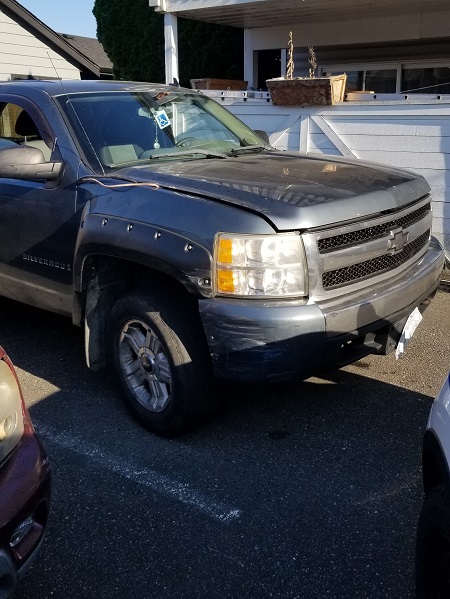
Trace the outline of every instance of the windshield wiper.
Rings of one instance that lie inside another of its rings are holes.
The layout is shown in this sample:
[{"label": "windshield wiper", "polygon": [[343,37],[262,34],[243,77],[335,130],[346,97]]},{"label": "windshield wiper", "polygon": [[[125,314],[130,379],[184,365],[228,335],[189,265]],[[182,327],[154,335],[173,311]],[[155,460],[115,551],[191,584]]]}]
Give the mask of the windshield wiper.
[{"label": "windshield wiper", "polygon": [[235,149],[230,150],[230,152],[229,152],[232,156],[236,156],[243,153],[250,152],[255,153],[269,149],[267,147],[260,145],[248,145],[250,146],[246,146]]},{"label": "windshield wiper", "polygon": [[184,156],[191,156],[200,155],[207,158],[216,158],[225,159],[229,157],[225,154],[204,149],[196,149],[191,149],[172,152],[168,152],[149,154],[148,159],[152,160],[157,159],[170,158]]}]

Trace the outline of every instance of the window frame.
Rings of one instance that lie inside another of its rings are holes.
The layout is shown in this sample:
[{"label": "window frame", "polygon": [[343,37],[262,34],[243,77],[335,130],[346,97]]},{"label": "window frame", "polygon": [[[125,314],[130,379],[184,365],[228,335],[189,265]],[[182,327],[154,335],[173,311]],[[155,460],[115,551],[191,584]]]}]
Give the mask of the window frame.
[{"label": "window frame", "polygon": [[416,60],[396,62],[387,61],[377,62],[332,63],[330,62],[325,64],[319,65],[318,71],[320,76],[327,76],[327,73],[334,72],[344,73],[347,71],[360,71],[364,72],[363,81],[363,85],[364,89],[358,91],[365,91],[366,72],[373,70],[396,70],[396,89],[395,93],[421,93],[401,89],[402,79],[402,71],[405,69],[420,69],[449,67],[449,85],[450,83],[450,59],[431,59],[418,61]]}]

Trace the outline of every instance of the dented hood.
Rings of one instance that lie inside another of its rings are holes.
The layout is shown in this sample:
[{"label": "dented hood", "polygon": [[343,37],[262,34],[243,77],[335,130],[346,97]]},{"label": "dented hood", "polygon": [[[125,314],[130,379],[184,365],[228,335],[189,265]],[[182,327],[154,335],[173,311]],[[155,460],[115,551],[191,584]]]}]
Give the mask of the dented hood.
[{"label": "dented hood", "polygon": [[278,230],[303,229],[331,225],[395,210],[428,194],[430,189],[423,177],[405,171],[362,161],[326,156],[312,156],[281,152],[265,151],[257,154],[246,154],[225,159],[202,159],[179,161],[156,161],[147,165],[124,168],[115,173],[136,181],[151,181],[168,188],[198,195],[244,208],[261,214]]}]

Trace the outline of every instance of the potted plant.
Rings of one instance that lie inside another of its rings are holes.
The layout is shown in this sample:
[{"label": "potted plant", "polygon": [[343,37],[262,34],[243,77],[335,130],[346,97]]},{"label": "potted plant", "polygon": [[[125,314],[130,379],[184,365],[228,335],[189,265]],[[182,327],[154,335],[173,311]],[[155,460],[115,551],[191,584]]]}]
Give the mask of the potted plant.
[{"label": "potted plant", "polygon": [[346,76],[345,74],[335,76],[323,77],[316,77],[317,62],[313,46],[308,48],[309,54],[309,62],[311,66],[309,73],[309,77],[293,77],[294,68],[293,55],[293,48],[292,31],[289,34],[289,59],[287,65],[287,72],[286,77],[268,79],[266,82],[274,105],[297,106],[330,105],[343,101],[345,92]]}]

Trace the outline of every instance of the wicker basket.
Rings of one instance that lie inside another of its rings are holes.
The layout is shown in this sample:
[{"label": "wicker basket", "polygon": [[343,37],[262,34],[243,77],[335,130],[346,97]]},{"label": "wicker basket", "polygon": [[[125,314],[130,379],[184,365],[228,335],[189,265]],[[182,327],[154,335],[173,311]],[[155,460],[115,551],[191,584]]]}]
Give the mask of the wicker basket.
[{"label": "wicker basket", "polygon": [[270,79],[266,81],[274,105],[297,106],[332,105],[344,100],[345,87],[347,78],[346,74],[335,76],[311,78],[295,78],[291,79],[281,78]]}]

